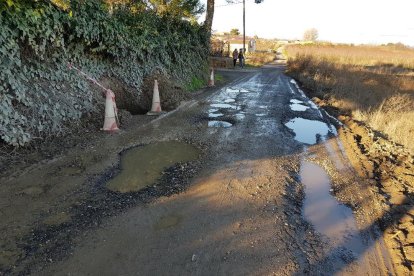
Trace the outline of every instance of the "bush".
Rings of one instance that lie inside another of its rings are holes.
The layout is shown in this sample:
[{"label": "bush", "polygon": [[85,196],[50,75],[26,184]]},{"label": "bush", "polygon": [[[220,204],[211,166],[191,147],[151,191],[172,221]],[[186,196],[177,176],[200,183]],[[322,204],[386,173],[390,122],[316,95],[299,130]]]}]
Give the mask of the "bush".
[{"label": "bush", "polygon": [[115,78],[136,93],[135,98],[139,98],[143,79],[155,71],[168,75],[184,84],[190,81],[192,76],[203,76],[207,67],[207,52],[199,49],[208,49],[208,36],[202,26],[169,15],[160,16],[152,12],[136,12],[129,10],[117,10],[112,16],[98,1],[86,1],[81,5],[74,0],[70,3],[76,5],[76,9],[62,10],[46,1],[23,1],[18,5],[0,6],[0,61],[0,137],[5,143],[15,146],[24,146],[35,137],[44,137],[68,132],[69,122],[78,123],[83,115],[96,112],[102,101],[101,93],[81,76],[68,68],[68,62],[72,63],[96,79]]}]

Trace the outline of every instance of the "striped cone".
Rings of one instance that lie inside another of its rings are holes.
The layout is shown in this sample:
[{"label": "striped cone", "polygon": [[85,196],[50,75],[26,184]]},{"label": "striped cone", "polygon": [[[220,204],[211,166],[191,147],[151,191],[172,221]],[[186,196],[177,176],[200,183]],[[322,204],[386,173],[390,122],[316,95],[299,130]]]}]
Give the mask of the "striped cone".
[{"label": "striped cone", "polygon": [[159,92],[158,86],[158,82],[156,79],[154,82],[153,97],[152,102],[152,106],[151,111],[146,114],[149,115],[157,115],[163,112],[161,108]]},{"label": "striped cone", "polygon": [[105,116],[104,125],[102,129],[102,130],[107,131],[114,131],[119,130],[117,122],[118,120],[117,113],[117,109],[115,101],[115,95],[110,89],[106,90],[106,97],[105,112]]},{"label": "striped cone", "polygon": [[215,85],[214,82],[214,68],[209,69],[211,70],[210,77],[208,84],[209,87],[213,87]]}]

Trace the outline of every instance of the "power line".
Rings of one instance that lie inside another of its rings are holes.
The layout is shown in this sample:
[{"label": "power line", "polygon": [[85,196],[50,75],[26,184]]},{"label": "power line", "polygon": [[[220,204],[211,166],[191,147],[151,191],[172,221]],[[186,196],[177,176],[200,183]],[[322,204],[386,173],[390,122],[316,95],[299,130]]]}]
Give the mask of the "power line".
[{"label": "power line", "polygon": [[241,4],[244,2],[240,1],[238,2],[234,2],[221,5],[217,5],[215,6],[216,8],[219,7],[223,7],[237,4]]}]

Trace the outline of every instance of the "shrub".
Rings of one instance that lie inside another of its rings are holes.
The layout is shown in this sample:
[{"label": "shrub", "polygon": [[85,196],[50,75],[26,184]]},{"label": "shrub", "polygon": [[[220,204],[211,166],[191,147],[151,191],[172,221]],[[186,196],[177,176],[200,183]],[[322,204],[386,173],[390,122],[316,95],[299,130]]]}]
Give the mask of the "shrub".
[{"label": "shrub", "polygon": [[0,61],[0,137],[5,143],[15,146],[24,146],[35,137],[43,137],[66,133],[70,124],[79,122],[83,115],[96,112],[102,100],[101,94],[82,77],[67,66],[69,61],[96,79],[115,78],[136,93],[135,98],[139,98],[143,79],[155,71],[168,75],[184,84],[191,80],[191,76],[202,76],[205,72],[208,51],[199,50],[208,48],[208,36],[202,26],[168,15],[161,16],[149,11],[139,12],[124,9],[115,11],[111,16],[99,1],[84,1],[83,5],[76,5],[77,0],[70,3],[77,6],[75,10],[63,10],[45,1],[15,1],[24,4],[0,5]]}]

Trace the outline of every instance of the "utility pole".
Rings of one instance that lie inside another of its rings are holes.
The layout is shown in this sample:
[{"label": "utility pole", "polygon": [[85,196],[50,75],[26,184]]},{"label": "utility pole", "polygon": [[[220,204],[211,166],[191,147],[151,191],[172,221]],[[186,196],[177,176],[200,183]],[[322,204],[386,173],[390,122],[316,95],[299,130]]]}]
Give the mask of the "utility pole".
[{"label": "utility pole", "polygon": [[245,0],[243,0],[243,55],[245,55],[245,48],[246,50],[245,45]]}]

